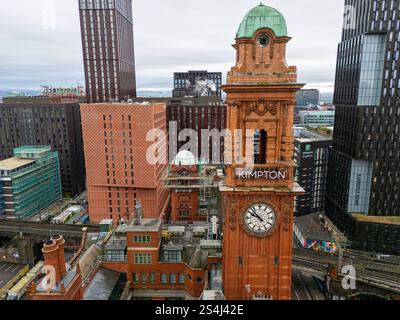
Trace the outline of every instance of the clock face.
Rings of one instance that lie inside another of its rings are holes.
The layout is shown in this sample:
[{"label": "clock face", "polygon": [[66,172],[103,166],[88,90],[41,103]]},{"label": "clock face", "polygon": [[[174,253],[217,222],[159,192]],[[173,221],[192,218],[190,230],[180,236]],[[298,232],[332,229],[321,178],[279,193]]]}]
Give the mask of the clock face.
[{"label": "clock face", "polygon": [[270,38],[266,35],[265,34],[261,35],[258,39],[258,41],[259,45],[263,48],[265,48],[269,45],[270,41]]},{"label": "clock face", "polygon": [[247,228],[252,232],[261,235],[268,233],[274,226],[276,222],[276,216],[274,211],[266,204],[259,203],[253,205],[245,212],[244,217],[244,223]]}]

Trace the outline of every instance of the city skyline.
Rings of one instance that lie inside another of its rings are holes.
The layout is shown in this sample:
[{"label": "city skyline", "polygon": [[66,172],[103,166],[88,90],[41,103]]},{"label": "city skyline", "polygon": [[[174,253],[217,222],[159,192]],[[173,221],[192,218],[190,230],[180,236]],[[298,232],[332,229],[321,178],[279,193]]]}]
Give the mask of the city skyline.
[{"label": "city skyline", "polygon": [[[138,90],[170,90],[173,86],[173,72],[201,69],[223,73],[223,82],[232,62],[232,50],[230,46],[234,41],[234,31],[248,6],[259,2],[250,3],[242,0],[212,2],[208,0],[202,1],[201,5],[196,1],[167,1],[133,1],[134,27]],[[71,85],[84,82],[84,76],[79,23],[78,2],[69,0],[37,0],[34,5],[25,0],[3,5],[0,15],[0,24],[4,30],[0,36],[4,49],[0,53],[0,58],[7,63],[0,67],[0,90],[24,90],[39,89],[41,85]],[[271,0],[267,3],[278,8],[287,18],[290,24],[289,34],[293,39],[288,48],[288,63],[299,65],[299,80],[308,84],[309,88],[317,88],[324,92],[332,92],[335,75],[337,44],[340,40],[343,8],[343,1],[323,1],[309,0],[300,8],[293,6],[294,0],[283,2]],[[218,23],[220,11],[229,4],[232,18]],[[161,28],[166,35],[151,41],[153,32]],[[197,16],[202,18],[197,22],[193,23],[194,8]],[[209,10],[211,5],[216,10]]]},{"label": "city skyline", "polygon": [[[248,301],[295,300],[400,300],[400,0],[347,0],[337,1],[296,0],[278,1],[202,0],[37,0],[18,0],[18,8],[5,0],[0,18],[2,44],[0,74],[0,300],[33,300],[44,301],[77,300],[146,300],[159,305],[151,318],[166,315],[235,317],[241,315],[253,319]],[[174,307],[183,300],[200,300],[199,308]],[[5,84],[25,87],[1,88]],[[229,300],[217,305],[212,301]]]}]

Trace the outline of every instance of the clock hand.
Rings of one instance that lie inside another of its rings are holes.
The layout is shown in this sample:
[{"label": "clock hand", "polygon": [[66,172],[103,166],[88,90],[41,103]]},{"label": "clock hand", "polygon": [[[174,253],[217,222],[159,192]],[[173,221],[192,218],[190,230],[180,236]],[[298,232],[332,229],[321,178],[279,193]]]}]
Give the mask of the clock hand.
[{"label": "clock hand", "polygon": [[255,212],[253,208],[251,208],[250,214],[254,217],[258,218],[261,222],[264,222],[264,220]]}]

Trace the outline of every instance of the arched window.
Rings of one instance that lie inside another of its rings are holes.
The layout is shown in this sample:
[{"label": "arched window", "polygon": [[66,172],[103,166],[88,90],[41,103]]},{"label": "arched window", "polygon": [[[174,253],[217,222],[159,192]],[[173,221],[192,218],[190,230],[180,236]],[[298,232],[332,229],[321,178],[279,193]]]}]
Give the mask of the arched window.
[{"label": "arched window", "polygon": [[266,164],[266,154],[267,138],[267,134],[265,130],[263,128],[261,131],[257,129],[254,134],[254,164]]}]

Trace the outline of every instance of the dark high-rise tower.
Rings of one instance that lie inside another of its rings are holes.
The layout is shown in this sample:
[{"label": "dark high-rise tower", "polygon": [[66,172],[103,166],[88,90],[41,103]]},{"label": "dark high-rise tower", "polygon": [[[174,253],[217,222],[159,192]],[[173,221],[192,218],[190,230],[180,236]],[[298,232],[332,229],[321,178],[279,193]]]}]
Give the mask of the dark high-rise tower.
[{"label": "dark high-rise tower", "polygon": [[133,30],[132,0],[79,0],[79,5],[82,40],[84,65],[85,73],[87,103],[105,102],[125,100],[136,97],[136,87]]},{"label": "dark high-rise tower", "polygon": [[333,221],[350,239],[353,247],[382,252],[400,253],[400,134],[399,130],[400,120],[399,72],[400,32],[400,0],[345,0],[348,19],[343,32],[342,41],[339,45],[334,102],[336,106],[336,115],[333,148],[330,163],[327,198],[327,214]]}]

